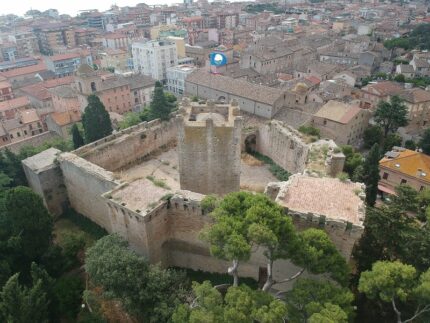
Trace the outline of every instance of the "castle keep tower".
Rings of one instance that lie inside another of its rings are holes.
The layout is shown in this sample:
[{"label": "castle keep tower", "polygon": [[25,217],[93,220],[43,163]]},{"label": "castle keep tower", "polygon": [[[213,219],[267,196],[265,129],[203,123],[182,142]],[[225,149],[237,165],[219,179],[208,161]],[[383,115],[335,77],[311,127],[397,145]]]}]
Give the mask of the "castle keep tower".
[{"label": "castle keep tower", "polygon": [[240,144],[242,121],[242,117],[238,116],[240,110],[236,101],[229,104],[219,104],[209,101],[203,104],[192,102],[185,98],[182,102],[180,110],[178,143],[180,183],[182,189],[205,194],[217,194],[221,195],[240,190],[240,158],[241,148]]}]

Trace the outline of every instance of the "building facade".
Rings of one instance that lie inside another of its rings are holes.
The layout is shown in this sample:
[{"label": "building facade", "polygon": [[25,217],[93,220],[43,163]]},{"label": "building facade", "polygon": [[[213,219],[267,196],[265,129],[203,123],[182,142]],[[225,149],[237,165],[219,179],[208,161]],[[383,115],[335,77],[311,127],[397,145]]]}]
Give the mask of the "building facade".
[{"label": "building facade", "polygon": [[133,43],[132,48],[134,71],[151,77],[156,80],[165,81],[167,78],[167,68],[178,65],[178,60],[176,44],[168,41],[150,41],[148,42],[139,42]]}]

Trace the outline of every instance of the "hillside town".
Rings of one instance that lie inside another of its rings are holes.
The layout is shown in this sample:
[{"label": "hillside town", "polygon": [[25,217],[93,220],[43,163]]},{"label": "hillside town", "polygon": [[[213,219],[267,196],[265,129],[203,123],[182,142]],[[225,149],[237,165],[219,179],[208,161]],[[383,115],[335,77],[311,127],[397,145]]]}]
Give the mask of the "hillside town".
[{"label": "hillside town", "polygon": [[426,0],[366,0],[362,1],[288,0],[225,1],[185,0],[181,3],[125,6],[111,5],[109,9],[78,10],[76,15],[54,8],[39,11],[36,0],[24,15],[0,14],[0,322],[86,322],[261,323],[430,322],[430,2]]}]

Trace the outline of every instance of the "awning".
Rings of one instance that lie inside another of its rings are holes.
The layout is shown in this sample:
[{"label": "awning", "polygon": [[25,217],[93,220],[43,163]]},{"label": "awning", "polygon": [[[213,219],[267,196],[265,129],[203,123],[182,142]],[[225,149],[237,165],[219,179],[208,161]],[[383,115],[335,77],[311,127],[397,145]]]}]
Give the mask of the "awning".
[{"label": "awning", "polygon": [[396,192],[394,190],[380,184],[378,184],[378,189],[383,192],[388,194],[395,195],[396,195]]}]

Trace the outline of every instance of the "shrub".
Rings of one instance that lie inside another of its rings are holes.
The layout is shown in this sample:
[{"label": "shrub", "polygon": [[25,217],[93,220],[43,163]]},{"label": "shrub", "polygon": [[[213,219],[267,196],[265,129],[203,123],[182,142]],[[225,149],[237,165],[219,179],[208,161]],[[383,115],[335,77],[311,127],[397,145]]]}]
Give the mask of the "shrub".
[{"label": "shrub", "polygon": [[303,126],[300,126],[298,130],[302,133],[310,136],[314,136],[318,138],[320,138],[320,130],[314,127],[310,126],[306,126],[302,125]]},{"label": "shrub", "polygon": [[345,182],[349,179],[349,175],[348,174],[344,172],[339,172],[341,173],[337,174],[337,177],[340,181]]}]

